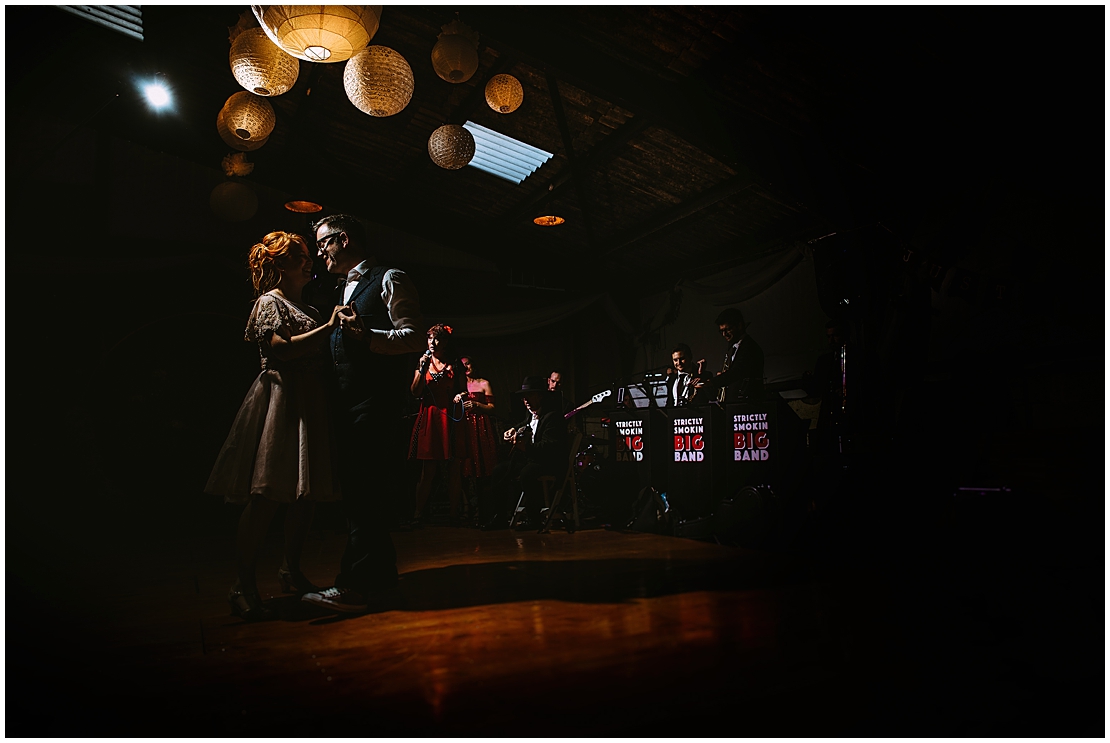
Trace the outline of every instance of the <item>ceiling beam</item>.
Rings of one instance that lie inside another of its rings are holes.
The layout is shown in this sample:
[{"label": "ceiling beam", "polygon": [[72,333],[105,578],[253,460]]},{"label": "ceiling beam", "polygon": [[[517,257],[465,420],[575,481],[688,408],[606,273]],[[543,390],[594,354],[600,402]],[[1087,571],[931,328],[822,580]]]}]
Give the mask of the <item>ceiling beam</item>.
[{"label": "ceiling beam", "polygon": [[[583,176],[597,169],[619,154],[627,143],[647,129],[652,123],[648,115],[636,115],[622,124],[615,130],[587,151],[579,160],[579,171]],[[545,190],[541,190],[526,198],[522,203],[492,221],[496,224],[509,224],[525,218],[536,216],[534,213],[558,195],[571,179],[572,170],[568,167],[559,172],[551,181]]]},{"label": "ceiling beam", "polygon": [[[409,205],[420,201],[421,195],[420,183],[423,176],[430,168],[439,168],[432,162],[426,150],[414,157],[389,186],[387,191],[378,195],[378,199],[384,202],[384,212],[392,215],[403,214]],[[477,82],[456,108],[446,118],[445,123],[461,125],[467,121],[477,106],[485,102],[485,83],[494,76],[510,68],[513,63],[511,56],[503,54],[479,76]],[[475,220],[474,229],[480,229]]]},{"label": "ceiling beam", "polygon": [[567,122],[557,79],[552,73],[548,72],[546,78],[557,124],[560,132],[565,154],[567,158],[580,210],[582,214],[589,248],[591,252],[597,248],[596,238],[591,215],[591,204],[588,198],[583,180],[584,175],[579,161],[573,147],[572,136]]},{"label": "ceiling beam", "polygon": [[706,208],[756,184],[749,173],[741,173],[717,184],[691,199],[682,202],[665,211],[641,225],[631,228],[620,234],[612,241],[612,245],[603,252],[601,257],[607,257],[663,229],[684,221]]},{"label": "ceiling beam", "polygon": [[308,67],[307,74],[301,79],[305,82],[299,88],[297,106],[293,114],[289,119],[288,133],[281,149],[274,153],[272,169],[276,171],[287,170],[295,174],[296,179],[303,182],[311,182],[310,174],[311,156],[314,150],[310,145],[311,140],[318,140],[313,144],[318,144],[321,133],[313,120],[312,113],[317,106],[316,99],[311,98],[312,89],[318,82],[323,70],[323,65],[318,63],[306,63]]},{"label": "ceiling beam", "polygon": [[638,115],[647,113],[660,125],[721,162],[735,168],[739,163],[734,112],[720,110],[703,93],[701,80],[687,78],[679,82],[665,79],[615,58],[582,41],[575,32],[558,21],[559,8],[532,9],[525,7],[499,6],[495,8],[479,7],[468,9],[468,16],[489,45],[541,70],[550,70],[561,80],[614,103]]},{"label": "ceiling beam", "polygon": [[485,102],[485,87],[488,80],[497,75],[508,71],[515,61],[510,56],[503,53],[499,57],[479,79],[472,89],[448,117],[448,123],[462,125],[470,118],[476,108]]},{"label": "ceiling beam", "polygon": [[703,258],[702,262],[686,265],[677,273],[665,273],[654,270],[648,270],[641,273],[638,280],[643,293],[649,293],[673,287],[679,279],[697,280],[721,271],[768,257],[783,250],[794,241],[816,233],[822,226],[816,219],[807,216],[800,220],[793,220],[786,224],[775,225],[734,241],[726,247],[730,257],[721,259],[719,254]]}]

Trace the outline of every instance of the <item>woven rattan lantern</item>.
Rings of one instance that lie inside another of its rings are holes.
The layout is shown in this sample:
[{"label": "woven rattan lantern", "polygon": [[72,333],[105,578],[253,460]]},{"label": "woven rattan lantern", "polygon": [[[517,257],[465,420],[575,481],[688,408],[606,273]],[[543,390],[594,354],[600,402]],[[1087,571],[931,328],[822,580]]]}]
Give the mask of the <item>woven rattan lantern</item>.
[{"label": "woven rattan lantern", "polygon": [[290,90],[296,82],[299,72],[299,63],[297,59],[287,54],[270,40],[262,28],[251,28],[240,33],[231,45],[230,58],[231,69],[236,80],[248,91],[261,96],[278,96]]},{"label": "woven rattan lantern", "polygon": [[485,88],[485,97],[488,104],[495,112],[506,114],[515,111],[523,101],[523,89],[521,84],[514,76],[507,74],[497,74],[490,79]]},{"label": "woven rattan lantern", "polygon": [[475,153],[475,142],[471,133],[462,126],[449,124],[440,127],[433,132],[428,141],[428,149],[431,159],[441,168],[453,170],[462,168],[470,162]]},{"label": "woven rattan lantern", "polygon": [[458,19],[441,27],[442,32],[431,53],[431,59],[433,67],[439,77],[449,83],[463,83],[470,79],[480,66],[477,51],[478,35]]},{"label": "woven rattan lantern", "polygon": [[382,6],[252,6],[251,8],[266,34],[287,53],[299,59],[315,62],[341,62],[349,59],[368,44],[378,29]]},{"label": "woven rattan lantern", "polygon": [[374,45],[360,51],[349,60],[344,70],[343,81],[347,96],[352,103],[363,112],[376,117],[385,117],[393,115],[403,110],[410,100],[414,89],[414,80],[411,68],[405,59],[396,51],[387,47]]},{"label": "woven rattan lantern", "polygon": [[254,151],[266,144],[269,138],[263,138],[259,140],[244,140],[232,133],[227,124],[225,118],[225,112],[222,107],[218,114],[216,123],[217,131],[225,144],[234,149],[242,151]]},{"label": "woven rattan lantern", "polygon": [[265,99],[248,92],[242,91],[232,95],[225,103],[223,109],[223,117],[229,131],[241,140],[251,142],[266,139],[272,131],[276,122],[276,118],[272,106]]}]

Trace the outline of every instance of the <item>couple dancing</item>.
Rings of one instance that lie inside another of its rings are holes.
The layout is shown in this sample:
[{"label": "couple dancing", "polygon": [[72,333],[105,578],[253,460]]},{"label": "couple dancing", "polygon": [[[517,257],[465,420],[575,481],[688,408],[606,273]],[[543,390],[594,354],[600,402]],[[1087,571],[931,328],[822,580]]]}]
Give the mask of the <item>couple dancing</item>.
[{"label": "couple dancing", "polygon": [[[315,249],[330,273],[347,277],[333,296],[316,301],[317,306],[335,305],[327,320],[301,296],[314,275],[312,254],[302,236],[273,231],[251,249],[249,263],[257,300],[247,326],[246,339],[259,344],[263,370],[244,399],[204,491],[246,505],[238,526],[236,550],[237,580],[228,597],[233,613],[251,621],[268,618],[273,613],[262,604],[255,580],[255,559],[280,502],[289,504],[284,526],[285,554],[278,576],[284,591],[302,594],[306,602],[341,612],[366,611],[369,600],[381,597],[397,586],[396,553],[388,529],[389,499],[403,452],[403,440],[398,437],[409,353],[422,351],[425,344],[418,294],[404,272],[375,265],[365,230],[355,217],[334,214],[315,224]],[[348,522],[348,540],[333,587],[320,590],[300,572],[300,555],[316,502],[338,500],[341,494]]]}]

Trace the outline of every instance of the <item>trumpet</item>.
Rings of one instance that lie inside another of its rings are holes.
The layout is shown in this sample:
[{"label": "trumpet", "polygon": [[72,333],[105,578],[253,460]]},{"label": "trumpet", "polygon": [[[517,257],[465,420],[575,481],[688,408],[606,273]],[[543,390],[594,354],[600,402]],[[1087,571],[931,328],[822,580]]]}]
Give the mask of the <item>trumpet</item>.
[{"label": "trumpet", "polygon": [[695,375],[688,375],[689,379],[686,380],[685,385],[676,403],[677,406],[685,406],[690,404],[692,400],[699,390],[698,384],[701,384],[701,377],[704,371],[705,358],[697,361],[697,371]]}]

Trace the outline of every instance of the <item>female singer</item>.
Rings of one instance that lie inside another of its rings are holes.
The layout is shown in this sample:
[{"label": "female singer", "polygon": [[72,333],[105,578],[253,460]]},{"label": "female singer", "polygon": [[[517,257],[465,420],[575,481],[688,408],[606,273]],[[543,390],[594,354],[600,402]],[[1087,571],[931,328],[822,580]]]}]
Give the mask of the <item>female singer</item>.
[{"label": "female singer", "polygon": [[467,477],[483,478],[490,475],[497,463],[497,441],[491,416],[494,409],[494,401],[491,384],[487,380],[474,375],[472,356],[463,356],[459,360],[466,373],[467,381],[467,392],[456,395],[455,401],[462,403],[465,414],[465,427],[469,454],[463,463],[462,476]]},{"label": "female singer", "polygon": [[447,464],[448,488],[452,523],[458,520],[461,495],[461,464],[467,453],[465,433],[462,423],[463,404],[456,402],[459,395],[466,392],[466,374],[453,359],[451,344],[451,327],[438,324],[428,329],[428,349],[422,357],[411,384],[411,393],[422,401],[412,433],[409,458],[421,460],[422,468],[416,491],[416,508],[413,521],[420,522],[425,519],[424,509],[436,478],[443,464]]},{"label": "female singer", "polygon": [[285,522],[285,556],[278,578],[286,592],[301,593],[318,590],[301,572],[299,562],[316,501],[338,500],[340,494],[326,394],[326,339],[344,318],[353,319],[343,307],[335,307],[325,324],[316,309],[301,302],[302,289],[313,277],[313,261],[304,239],[293,233],[271,232],[250,250],[249,265],[257,298],[245,331],[245,339],[259,344],[262,370],[246,395],[206,484],[205,492],[224,497],[226,501],[246,504],[237,531],[237,580],[227,597],[233,613],[249,621],[268,618],[272,613],[262,605],[255,579],[255,559],[280,502],[289,504]]}]

